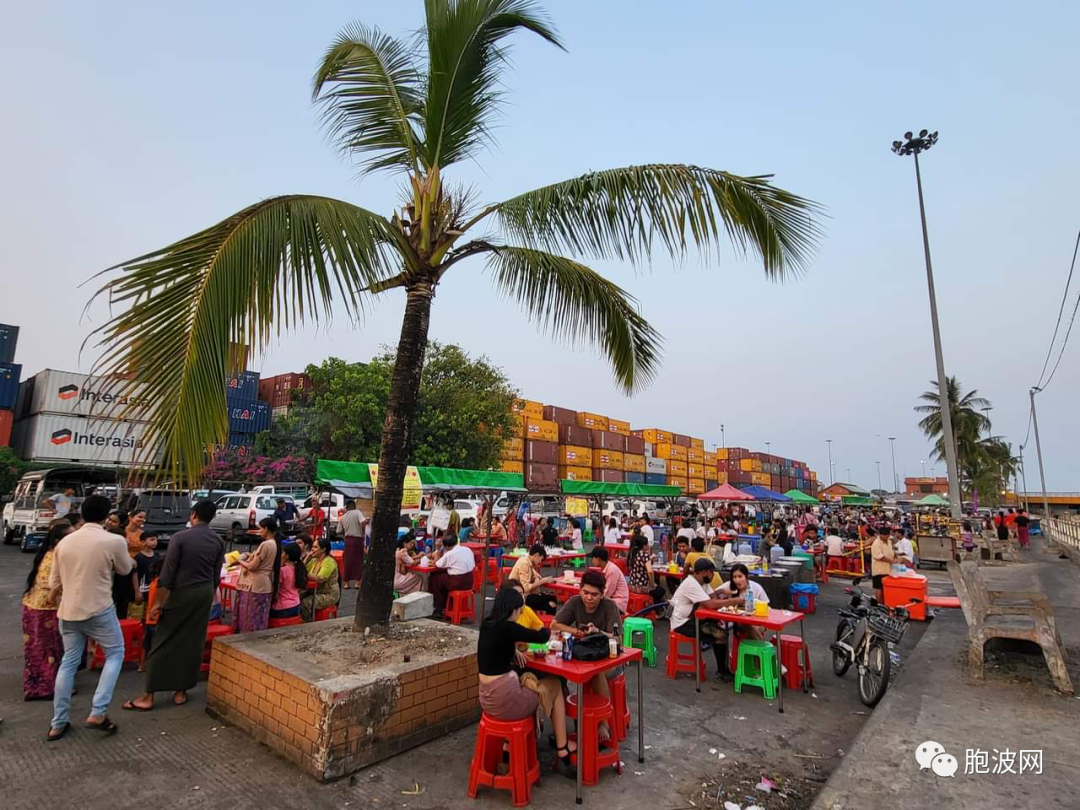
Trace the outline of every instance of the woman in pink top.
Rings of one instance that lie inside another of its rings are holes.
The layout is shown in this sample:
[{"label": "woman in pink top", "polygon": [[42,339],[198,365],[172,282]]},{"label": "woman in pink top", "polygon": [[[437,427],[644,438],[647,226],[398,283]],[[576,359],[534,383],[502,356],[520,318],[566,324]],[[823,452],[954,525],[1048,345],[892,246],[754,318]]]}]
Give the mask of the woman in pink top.
[{"label": "woman in pink top", "polygon": [[302,555],[300,546],[295,543],[290,543],[283,546],[283,558],[278,577],[277,586],[269,615],[270,619],[285,619],[299,616],[300,606],[300,597],[297,582],[301,583],[301,587],[306,586],[307,578],[307,571],[301,559]]}]

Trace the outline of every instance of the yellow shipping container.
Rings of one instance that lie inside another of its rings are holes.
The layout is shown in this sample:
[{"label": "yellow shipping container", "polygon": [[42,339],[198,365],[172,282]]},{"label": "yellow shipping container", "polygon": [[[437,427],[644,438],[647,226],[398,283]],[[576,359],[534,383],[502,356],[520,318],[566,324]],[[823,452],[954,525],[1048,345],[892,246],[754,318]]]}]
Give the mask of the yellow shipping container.
[{"label": "yellow shipping container", "polygon": [[558,447],[558,464],[564,466],[572,466],[591,468],[593,451],[589,448],[577,446],[570,446],[564,445]]},{"label": "yellow shipping container", "polygon": [[704,442],[702,439],[690,438],[690,447],[704,450]]},{"label": "yellow shipping container", "polygon": [[705,456],[703,449],[692,447],[687,448],[687,461],[693,463],[704,464]]},{"label": "yellow shipping container", "polygon": [[669,443],[673,440],[670,432],[657,429],[644,429],[641,434],[645,441],[655,445],[659,443]]},{"label": "yellow shipping container", "polygon": [[717,478],[718,484],[724,484],[728,483],[728,475],[726,471],[717,471]]},{"label": "yellow shipping container", "polygon": [[771,477],[769,474],[758,472],[751,472],[751,484],[769,487],[771,483]]},{"label": "yellow shipping container", "polygon": [[706,469],[703,464],[697,463],[687,463],[687,476],[692,479],[704,479],[706,476]]},{"label": "yellow shipping container", "polygon": [[668,442],[654,444],[654,456],[658,458],[669,459],[673,459],[683,461],[687,461],[687,448]]},{"label": "yellow shipping container", "polygon": [[513,412],[511,416],[512,431],[516,436],[525,437],[526,421],[525,414]]},{"label": "yellow shipping container", "polygon": [[752,459],[740,459],[739,463],[739,467],[741,471],[751,472],[754,468]]},{"label": "yellow shipping container", "polygon": [[616,433],[627,436],[630,436],[630,423],[626,421],[609,418],[607,430]]},{"label": "yellow shipping container", "polygon": [[582,427],[590,429],[607,430],[609,423],[609,419],[605,416],[579,411],[577,414],[577,424]]},{"label": "yellow shipping container", "polygon": [[512,438],[504,441],[500,454],[500,459],[515,461],[522,461],[524,452],[524,440],[521,438]]},{"label": "yellow shipping container", "polygon": [[686,477],[667,475],[667,484],[670,486],[676,486],[681,488],[685,491],[688,487],[688,480]]},{"label": "yellow shipping container", "polygon": [[558,423],[538,418],[527,417],[526,422],[526,439],[537,441],[558,442]]},{"label": "yellow shipping container", "polygon": [[592,476],[591,468],[587,467],[571,466],[558,466],[558,475],[560,479],[576,481],[592,481]]},{"label": "yellow shipping container", "polygon": [[624,453],[624,471],[633,472],[640,472],[644,473],[646,470],[646,457],[643,455]]},{"label": "yellow shipping container", "polygon": [[762,472],[762,462],[758,459],[751,459],[752,463],[752,470],[756,472]]},{"label": "yellow shipping container", "polygon": [[717,453],[708,451],[705,451],[704,456],[704,463],[706,467],[715,468],[717,467],[718,457]]},{"label": "yellow shipping container", "polygon": [[624,453],[620,451],[602,449],[593,451],[593,467],[596,469],[605,469],[622,471],[624,463]]},{"label": "yellow shipping container", "polygon": [[811,470],[809,473],[810,480],[815,481],[817,480],[817,474],[816,472]]},{"label": "yellow shipping container", "polygon": [[726,461],[729,457],[729,453],[727,448],[719,448],[716,452],[717,459]]},{"label": "yellow shipping container", "polygon": [[686,462],[675,460],[669,460],[667,464],[667,470],[670,475],[683,476],[687,476],[688,467]]},{"label": "yellow shipping container", "polygon": [[519,399],[514,399],[511,408],[513,412],[523,414],[527,417],[532,417],[538,419],[543,418],[543,406],[541,402]]},{"label": "yellow shipping container", "polygon": [[706,492],[704,479],[694,478],[688,478],[688,492],[691,494],[698,494]]},{"label": "yellow shipping container", "polygon": [[504,459],[500,461],[500,471],[508,473],[524,474],[524,462],[520,460],[508,460]]}]

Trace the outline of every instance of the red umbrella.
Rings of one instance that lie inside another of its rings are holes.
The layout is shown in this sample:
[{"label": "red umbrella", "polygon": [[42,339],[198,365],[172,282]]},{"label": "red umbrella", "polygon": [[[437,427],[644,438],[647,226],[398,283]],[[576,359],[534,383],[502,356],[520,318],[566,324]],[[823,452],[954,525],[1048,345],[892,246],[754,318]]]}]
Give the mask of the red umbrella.
[{"label": "red umbrella", "polygon": [[698,500],[739,501],[753,501],[754,497],[726,483],[724,483],[716,488],[705,493],[697,496]]}]

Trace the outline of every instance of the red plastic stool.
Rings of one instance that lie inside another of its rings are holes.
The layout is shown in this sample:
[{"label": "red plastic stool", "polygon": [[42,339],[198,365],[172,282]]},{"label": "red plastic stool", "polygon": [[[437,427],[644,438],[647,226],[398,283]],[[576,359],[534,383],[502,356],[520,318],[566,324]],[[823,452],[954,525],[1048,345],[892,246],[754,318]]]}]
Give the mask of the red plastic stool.
[{"label": "red plastic stool", "polygon": [[540,612],[535,613],[539,619],[543,622],[544,626],[550,628],[551,623],[554,619],[554,615],[546,613]]},{"label": "red plastic stool", "polygon": [[620,742],[626,740],[632,719],[626,698],[627,686],[625,674],[620,674],[619,676],[608,681],[614,713],[614,731],[616,739]]},{"label": "red plastic stool", "polygon": [[204,673],[208,673],[210,668],[213,642],[215,638],[233,634],[233,629],[231,625],[224,625],[217,624],[213,625],[208,625],[207,630],[203,656],[203,661],[200,667],[200,671]]},{"label": "red plastic stool", "polygon": [[[578,751],[571,755],[571,762],[581,769],[582,785],[595,785],[599,780],[600,769],[614,765],[621,774],[618,740],[614,732],[615,726],[615,715],[611,701],[594,693],[585,693],[583,716],[579,718],[576,693],[566,700],[566,716],[576,720],[577,734],[570,736],[578,743]],[[605,743],[599,743],[599,728],[602,723],[607,723],[612,735]],[[591,742],[585,743],[583,738],[587,738]]]},{"label": "red plastic stool", "polygon": [[[138,620],[132,619],[124,619],[119,621],[121,631],[124,641],[124,655],[122,663],[138,662],[140,658],[144,632],[143,624]],[[105,660],[104,649],[99,645],[95,644],[94,655],[90,666],[91,670],[103,667]]]},{"label": "red plastic stool", "polygon": [[277,628],[302,624],[303,622],[302,618],[298,615],[297,616],[284,618],[269,618],[268,623],[268,628]]},{"label": "red plastic stool", "polygon": [[[701,654],[700,647],[694,637],[687,637],[673,631],[669,633],[668,651],[666,661],[666,673],[668,678],[675,679],[679,673],[695,674],[695,663],[700,669],[700,676],[703,681],[706,676],[705,664]],[[682,645],[688,645],[691,651],[687,653],[682,651]]]},{"label": "red plastic stool", "polygon": [[631,616],[653,605],[652,598],[647,594],[643,594],[630,592],[628,601],[627,614]]},{"label": "red plastic stool", "polygon": [[793,610],[809,614],[816,613],[816,595],[812,593],[800,593],[791,594]]},{"label": "red plastic stool", "polygon": [[475,623],[475,603],[473,591],[453,590],[449,592],[446,615],[452,624],[459,625],[465,618]]},{"label": "red plastic stool", "polygon": [[481,592],[484,586],[483,567],[478,563],[473,570],[473,581],[472,590],[477,593]]},{"label": "red plastic stool", "polygon": [[314,621],[321,621],[325,620],[336,619],[338,615],[338,609],[336,605],[332,605],[314,612]]},{"label": "red plastic stool", "polygon": [[[782,667],[787,669],[784,676],[786,688],[793,690],[801,688],[803,668],[805,665],[806,677],[808,686],[814,686],[808,646],[802,637],[793,635],[781,634],[780,639],[780,660]],[[773,644],[777,643],[774,637]]]},{"label": "red plastic stool", "polygon": [[502,579],[501,572],[497,559],[493,558],[489,558],[487,562],[487,566],[488,582],[498,588],[501,584]]},{"label": "red plastic stool", "polygon": [[627,560],[623,557],[613,557],[610,561],[617,567],[618,567],[625,577],[629,574]]},{"label": "red plastic stool", "polygon": [[[493,719],[485,713],[481,717],[471,766],[468,793],[469,797],[475,799],[479,785],[510,791],[514,807],[527,806],[531,801],[531,786],[540,778],[540,770],[535,733],[535,718],[530,717],[515,721],[501,721]],[[509,774],[499,775],[496,770],[502,758],[503,742],[509,742],[510,765]]]},{"label": "red plastic stool", "polygon": [[737,671],[738,653],[740,638],[733,632],[729,632],[729,637],[730,641],[729,646],[728,664],[729,672],[733,674]]}]

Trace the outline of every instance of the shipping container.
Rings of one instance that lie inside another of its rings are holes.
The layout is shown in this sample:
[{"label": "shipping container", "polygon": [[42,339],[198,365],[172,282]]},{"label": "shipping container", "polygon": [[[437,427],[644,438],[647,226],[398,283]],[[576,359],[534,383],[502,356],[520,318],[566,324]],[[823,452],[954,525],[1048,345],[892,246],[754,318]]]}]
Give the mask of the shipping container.
[{"label": "shipping container", "polygon": [[655,485],[666,485],[667,481],[666,473],[646,473],[645,478],[645,483]]},{"label": "shipping container", "polygon": [[258,396],[260,376],[259,372],[243,371],[234,376],[225,376],[224,382],[227,393],[244,400],[257,400]]},{"label": "shipping container", "polygon": [[280,406],[272,407],[271,414],[272,421],[275,421],[289,417],[293,410],[293,405],[284,405]]},{"label": "shipping container", "polygon": [[527,418],[544,419],[542,403],[535,401],[520,399],[514,399],[511,405],[512,412],[524,414]]},{"label": "shipping container", "polygon": [[624,473],[622,470],[608,469],[600,469],[594,468],[592,472],[593,478],[592,480],[597,481],[613,483],[624,483]]},{"label": "shipping container", "polygon": [[717,485],[729,483],[729,477],[727,472],[717,472]]},{"label": "shipping container", "polygon": [[592,430],[606,430],[609,421],[606,416],[585,412],[577,412],[577,424],[582,427]]},{"label": "shipping container", "polygon": [[11,435],[13,423],[13,411],[9,410],[0,410],[0,447],[6,447],[10,445],[11,441]]},{"label": "shipping container", "polygon": [[634,483],[641,484],[645,483],[645,474],[641,472],[629,471],[624,471],[624,481],[627,483]]},{"label": "shipping container", "polygon": [[641,433],[644,440],[654,445],[661,443],[670,443],[672,440],[670,432],[654,428],[652,429],[644,429]]},{"label": "shipping container", "polygon": [[230,433],[228,437],[228,444],[231,446],[254,446],[255,437],[254,434],[236,434]]},{"label": "shipping container", "polygon": [[617,433],[626,436],[630,436],[630,423],[626,421],[609,418],[608,425],[606,429],[610,432]]},{"label": "shipping container", "polygon": [[676,486],[681,488],[685,492],[688,487],[688,483],[686,477],[668,475],[667,480],[667,484],[670,486]]},{"label": "shipping container", "polygon": [[704,451],[704,440],[690,437],[690,447],[699,449]]},{"label": "shipping container", "polygon": [[19,397],[20,380],[22,365],[11,362],[0,362],[0,409],[14,411]]},{"label": "shipping container", "polygon": [[271,409],[268,403],[252,400],[245,402],[234,400],[228,407],[229,429],[230,433],[243,434],[253,434],[269,429],[272,420]]},{"label": "shipping container", "polygon": [[667,464],[667,469],[669,476],[672,475],[684,477],[687,477],[688,469],[686,462],[674,459],[670,459]]},{"label": "shipping container", "polygon": [[15,415],[16,421],[42,413],[145,420],[153,403],[145,393],[144,384],[122,379],[46,369],[27,379],[19,387],[19,395]]},{"label": "shipping container", "polygon": [[591,468],[593,451],[587,447],[571,445],[559,445],[558,457],[560,465],[565,466]]},{"label": "shipping container", "polygon": [[671,433],[671,442],[675,444],[686,448],[690,448],[690,438],[688,435]]},{"label": "shipping container", "polygon": [[592,446],[594,450],[601,449],[613,450],[621,452],[625,452],[626,444],[626,436],[608,431],[607,430],[592,430]]},{"label": "shipping container", "polygon": [[553,421],[561,425],[577,425],[577,412],[575,411],[551,405],[544,405],[542,411],[542,418],[549,421]]},{"label": "shipping container", "polygon": [[310,378],[306,373],[287,373],[261,379],[258,385],[258,399],[269,403],[273,406],[285,406],[291,403],[304,392],[309,391],[312,385]]},{"label": "shipping container", "polygon": [[521,461],[524,459],[524,439],[514,437],[504,441],[500,453],[500,460]]},{"label": "shipping container", "polygon": [[558,472],[556,464],[531,464],[525,464],[525,485],[530,491],[539,492],[558,492]]},{"label": "shipping container", "polygon": [[654,445],[654,455],[659,458],[679,460],[685,462],[687,459],[687,448],[671,443],[663,442]]},{"label": "shipping container", "polygon": [[501,459],[499,468],[501,472],[520,474],[524,474],[524,463],[519,460],[513,460]]},{"label": "shipping container", "polygon": [[687,455],[687,461],[693,463],[699,464],[704,464],[705,458],[704,450],[692,446],[686,449]]},{"label": "shipping container", "polygon": [[145,442],[148,424],[144,422],[111,420],[60,414],[39,414],[14,423],[12,431],[12,447],[23,459],[34,461],[67,461],[94,464],[117,464],[134,465],[151,461]]},{"label": "shipping container", "polygon": [[727,448],[728,458],[731,459],[740,459],[749,457],[749,451],[745,448],[734,447],[730,448]]},{"label": "shipping container", "polygon": [[511,435],[524,438],[526,431],[526,418],[524,414],[516,413],[511,413]]},{"label": "shipping container", "polygon": [[526,442],[525,451],[525,461],[529,463],[550,464],[558,464],[558,447],[557,442],[530,440]]},{"label": "shipping container", "polygon": [[646,457],[642,455],[638,455],[625,453],[623,457],[624,462],[623,467],[624,471],[644,473],[646,470]]},{"label": "shipping container", "polygon": [[716,451],[717,459],[726,461],[729,457],[729,452],[727,448],[720,448]]},{"label": "shipping container", "polygon": [[623,471],[624,455],[621,451],[602,449],[593,449],[593,470],[599,469],[614,470],[621,472]]},{"label": "shipping container", "polygon": [[694,479],[704,479],[706,473],[704,465],[699,463],[690,463],[688,462],[686,466],[687,468],[687,477]]},{"label": "shipping container", "polygon": [[626,445],[625,452],[637,455],[645,455],[645,440],[639,437],[626,436]]},{"label": "shipping container", "polygon": [[655,456],[655,445],[649,442],[643,442],[644,448],[644,453],[647,457],[651,457]]},{"label": "shipping container", "polygon": [[653,457],[646,457],[646,473],[656,473],[666,475],[667,471],[667,460]]},{"label": "shipping container", "polygon": [[696,478],[688,478],[688,483],[687,490],[689,494],[700,494],[706,492],[704,479]]},{"label": "shipping container", "polygon": [[15,363],[16,351],[18,341],[19,327],[14,325],[0,324],[0,363]]},{"label": "shipping container", "polygon": [[717,467],[718,459],[718,455],[714,452],[706,451],[704,454],[704,462],[707,467]]},{"label": "shipping container", "polygon": [[705,479],[705,488],[707,492],[713,490],[719,486],[719,481],[711,479]]},{"label": "shipping container", "polygon": [[558,427],[557,423],[530,416],[526,418],[526,438],[531,440],[558,443]]},{"label": "shipping container", "polygon": [[563,423],[559,423],[559,444],[562,445],[592,448],[592,430],[575,425],[571,425]]},{"label": "shipping container", "polygon": [[558,475],[560,479],[579,481],[592,481],[592,473],[591,468],[587,467],[573,466],[560,466],[558,469]]}]

